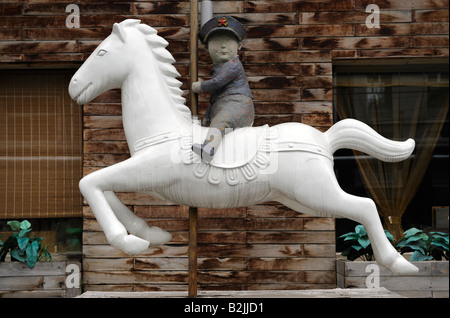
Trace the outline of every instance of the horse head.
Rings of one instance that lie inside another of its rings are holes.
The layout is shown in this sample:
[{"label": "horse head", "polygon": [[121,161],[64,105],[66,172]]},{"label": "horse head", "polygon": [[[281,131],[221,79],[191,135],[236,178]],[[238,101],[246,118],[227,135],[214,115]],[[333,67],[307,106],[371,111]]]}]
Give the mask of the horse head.
[{"label": "horse head", "polygon": [[[139,24],[141,20],[129,19],[119,23],[114,23],[112,33],[97,47],[72,78],[69,85],[69,95],[80,104],[88,103],[102,93],[111,89],[120,88],[123,82],[134,67],[139,67],[139,62],[149,58],[150,54],[145,39],[145,35],[156,35],[156,30],[144,24]],[[167,41],[163,40],[165,45],[167,45]]]}]

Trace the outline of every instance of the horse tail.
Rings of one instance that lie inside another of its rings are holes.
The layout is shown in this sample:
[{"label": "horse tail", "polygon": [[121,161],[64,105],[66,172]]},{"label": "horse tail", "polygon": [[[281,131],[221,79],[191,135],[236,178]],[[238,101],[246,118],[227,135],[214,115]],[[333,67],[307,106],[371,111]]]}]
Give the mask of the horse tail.
[{"label": "horse tail", "polygon": [[325,134],[329,144],[331,153],[334,153],[337,149],[347,148],[363,152],[385,162],[395,162],[407,159],[411,154],[415,147],[415,142],[412,138],[402,142],[390,140],[383,137],[370,127],[364,123],[354,119],[344,119],[333,125]]}]

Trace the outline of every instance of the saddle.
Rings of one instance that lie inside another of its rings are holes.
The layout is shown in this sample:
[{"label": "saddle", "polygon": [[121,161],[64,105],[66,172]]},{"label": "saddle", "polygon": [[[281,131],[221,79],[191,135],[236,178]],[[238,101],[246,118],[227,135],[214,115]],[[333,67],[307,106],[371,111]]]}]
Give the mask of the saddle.
[{"label": "saddle", "polygon": [[[241,167],[245,165],[255,157],[265,137],[268,125],[257,127],[247,127],[235,129],[224,136],[221,143],[216,151],[213,160],[208,164],[217,168],[228,169]],[[195,124],[193,126],[193,143],[203,143],[209,130]],[[200,158],[195,155],[198,159]]]}]

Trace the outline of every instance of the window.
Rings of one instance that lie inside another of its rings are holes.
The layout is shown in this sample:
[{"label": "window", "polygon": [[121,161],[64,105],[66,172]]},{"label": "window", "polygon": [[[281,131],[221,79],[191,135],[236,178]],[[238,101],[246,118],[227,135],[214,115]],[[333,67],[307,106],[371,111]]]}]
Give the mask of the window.
[{"label": "window", "polygon": [[[350,117],[363,121],[387,138],[397,140],[416,139],[416,148],[411,158],[399,163],[384,163],[364,154],[343,151],[336,154],[336,169],[339,181],[345,184],[348,192],[361,195],[361,189],[353,189],[362,184],[376,203],[380,213],[383,217],[385,226],[394,236],[399,237],[403,233],[402,220],[406,229],[413,226],[423,228],[431,225],[433,206],[448,206],[448,157],[449,151],[448,140],[448,64],[438,65],[408,65],[336,66],[334,70],[334,103],[336,120]],[[354,172],[357,168],[360,172],[360,176]],[[347,180],[351,175],[354,180]]]},{"label": "window", "polygon": [[72,101],[68,93],[68,83],[74,71],[68,70],[0,70],[0,219],[9,219],[77,217],[82,215],[82,198],[77,186],[82,174],[82,126],[81,107]]}]

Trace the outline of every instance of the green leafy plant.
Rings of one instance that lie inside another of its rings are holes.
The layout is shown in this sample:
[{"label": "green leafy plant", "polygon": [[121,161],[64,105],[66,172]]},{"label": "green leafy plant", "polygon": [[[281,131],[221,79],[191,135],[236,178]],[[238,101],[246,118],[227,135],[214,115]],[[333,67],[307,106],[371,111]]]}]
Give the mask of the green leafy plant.
[{"label": "green leafy plant", "polygon": [[5,261],[6,256],[9,252],[13,261],[26,262],[30,268],[34,267],[37,261],[51,261],[51,256],[47,249],[47,245],[42,246],[43,237],[30,237],[29,234],[31,230],[31,224],[29,221],[25,220],[21,222],[13,220],[6,223],[11,227],[12,231],[17,231],[11,235],[1,244],[0,255],[0,261]]},{"label": "green leafy plant", "polygon": [[404,236],[399,241],[396,245],[396,248],[402,253],[414,251],[411,257],[411,261],[422,261],[435,259],[436,260],[442,260],[442,258],[449,259],[449,234],[438,232],[430,232],[429,235],[416,228],[412,228],[404,232]]},{"label": "green leafy plant", "polygon": [[[371,261],[375,260],[373,252],[369,238],[365,229],[363,225],[357,225],[355,228],[355,232],[351,232],[340,236],[339,238],[344,240],[346,248],[341,255],[346,256],[348,260],[352,261],[360,257],[366,261]],[[385,233],[390,242],[395,242],[392,234],[385,230]]]}]

